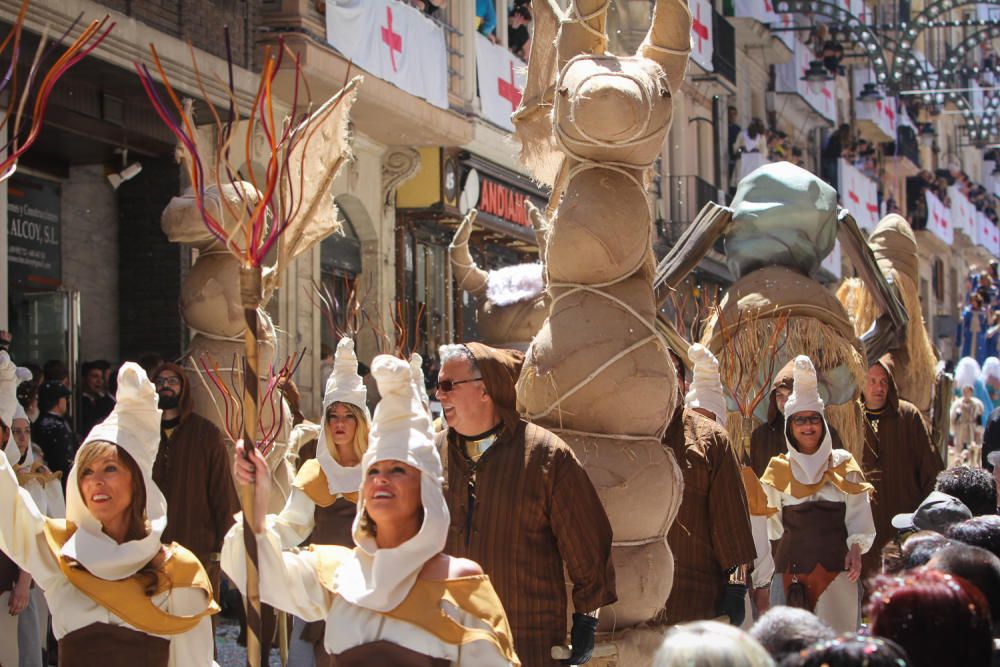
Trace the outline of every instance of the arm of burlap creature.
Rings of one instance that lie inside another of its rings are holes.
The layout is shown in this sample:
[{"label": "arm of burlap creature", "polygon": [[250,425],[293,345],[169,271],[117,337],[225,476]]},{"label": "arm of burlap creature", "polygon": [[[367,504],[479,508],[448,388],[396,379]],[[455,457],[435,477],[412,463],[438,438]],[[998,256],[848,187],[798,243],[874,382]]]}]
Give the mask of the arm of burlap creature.
[{"label": "arm of burlap creature", "polygon": [[702,209],[692,223],[686,227],[679,240],[657,266],[654,282],[656,303],[662,305],[669,297],[671,292],[693,269],[703,258],[725,232],[732,218],[732,210],[709,201]]},{"label": "arm of burlap creature", "polygon": [[573,584],[573,600],[575,610],[580,613],[587,613],[617,601],[614,572],[611,558],[612,530],[607,515],[587,474],[569,449],[560,449],[555,452],[552,468],[552,489],[550,501],[550,522],[560,554],[564,561]]}]

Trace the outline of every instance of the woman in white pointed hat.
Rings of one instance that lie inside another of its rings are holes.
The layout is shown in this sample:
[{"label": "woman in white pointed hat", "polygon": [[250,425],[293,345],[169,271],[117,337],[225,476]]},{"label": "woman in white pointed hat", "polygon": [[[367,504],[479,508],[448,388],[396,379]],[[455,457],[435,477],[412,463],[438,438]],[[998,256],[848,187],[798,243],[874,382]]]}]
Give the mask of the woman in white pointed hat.
[{"label": "woman in white pointed hat", "polygon": [[[21,489],[6,456],[0,457],[0,547],[23,569],[28,571],[45,593],[52,615],[53,633],[58,640],[61,667],[124,667],[142,663],[146,667],[205,666],[213,664],[213,640],[210,615],[218,611],[203,567],[191,553],[177,544],[161,545],[160,537],[166,524],[166,502],[150,476],[160,437],[160,416],[155,389],[140,366],[127,362],[118,373],[117,405],[111,415],[91,431],[77,453],[67,481],[66,520],[55,520],[41,514],[27,490]],[[10,361],[0,352],[0,366]]]},{"label": "woman in white pointed hat", "polygon": [[808,608],[839,633],[856,631],[859,619],[859,579],[861,571],[861,555],[871,549],[876,533],[870,502],[871,485],[866,482],[862,470],[850,453],[842,449],[833,449],[829,426],[824,415],[824,403],[819,395],[816,371],[809,357],[800,354],[794,361],[794,389],[785,406],[787,453],[772,458],[761,479],[770,506],[778,510],[768,520],[770,540],[782,539],[775,552],[775,571],[783,578],[786,604]]},{"label": "woman in white pointed hat", "polygon": [[[243,445],[238,442],[235,472],[238,483],[255,483],[255,530],[258,547],[261,601],[310,621],[326,620],[324,646],[341,667],[402,664],[435,667],[450,665],[485,667],[517,665],[506,617],[490,582],[476,563],[442,554],[450,521],[442,490],[442,465],[434,444],[430,417],[422,402],[407,362],[384,354],[373,361],[372,368],[382,398],[375,412],[368,448],[362,459],[363,478],[353,528],[354,549],[314,545],[301,551],[282,551],[278,532],[262,513],[271,490],[264,459],[254,452],[250,461],[242,460]],[[246,574],[242,521],[237,523],[226,537],[222,555],[223,569],[241,590],[245,588]]]}]

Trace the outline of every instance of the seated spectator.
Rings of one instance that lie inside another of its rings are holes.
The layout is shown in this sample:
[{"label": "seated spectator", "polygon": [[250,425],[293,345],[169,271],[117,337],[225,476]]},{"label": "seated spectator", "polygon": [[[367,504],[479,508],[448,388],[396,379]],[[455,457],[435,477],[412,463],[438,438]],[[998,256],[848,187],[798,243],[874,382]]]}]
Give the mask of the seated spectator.
[{"label": "seated spectator", "polygon": [[775,663],[764,648],[745,632],[733,626],[713,621],[698,621],[675,626],[667,632],[664,641],[653,660],[653,667],[774,667]]},{"label": "seated spectator", "polygon": [[877,637],[868,637],[849,633],[836,638],[819,642],[797,653],[791,655],[780,663],[781,667],[857,667],[861,665],[865,667],[909,667],[911,664],[905,651],[893,641]]},{"label": "seated spectator", "polygon": [[[990,608],[991,618],[1000,621],[1000,559],[985,549],[971,545],[954,543],[937,551],[927,564],[926,568],[959,577],[969,582],[983,594]],[[1000,627],[999,623],[994,623],[994,627]]]},{"label": "seated spectator", "polygon": [[974,586],[959,578],[938,571],[925,569],[916,571],[904,577],[877,577],[868,609],[871,635],[893,640],[905,650],[913,667],[941,667],[950,665],[966,667],[989,667],[993,643],[988,603],[981,592]]},{"label": "seated spectator", "polygon": [[1000,516],[989,515],[974,518],[952,525],[948,531],[948,537],[952,540],[966,544],[983,548],[1000,557]]},{"label": "seated spectator", "polygon": [[835,635],[833,629],[809,611],[799,608],[784,606],[777,606],[771,608],[758,619],[749,630],[749,634],[764,647],[776,663],[780,664],[786,656],[796,654],[819,641],[833,639]]},{"label": "seated spectator", "polygon": [[995,483],[991,474],[987,471],[980,468],[971,468],[964,466],[956,466],[940,472],[937,476],[935,486],[936,490],[954,497],[961,501],[971,512],[973,516],[995,515],[997,511],[997,492]]}]

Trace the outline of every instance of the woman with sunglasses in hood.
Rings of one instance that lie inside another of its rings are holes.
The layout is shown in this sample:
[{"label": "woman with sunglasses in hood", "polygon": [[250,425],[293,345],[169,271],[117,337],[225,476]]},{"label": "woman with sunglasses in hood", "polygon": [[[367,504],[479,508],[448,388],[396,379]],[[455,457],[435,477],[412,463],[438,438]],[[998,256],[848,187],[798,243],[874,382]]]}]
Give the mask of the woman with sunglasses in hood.
[{"label": "woman with sunglasses in hood", "polygon": [[770,540],[781,540],[774,554],[776,575],[782,576],[788,605],[807,608],[838,632],[856,631],[859,618],[859,579],[861,572],[861,555],[871,547],[876,535],[869,496],[872,488],[866,481],[859,465],[848,451],[833,448],[830,430],[824,415],[824,403],[819,394],[815,368],[808,356],[800,355],[794,361],[794,389],[785,406],[785,430],[787,453],[772,458],[761,479],[769,506],[777,510],[769,519],[768,528]]},{"label": "woman with sunglasses in hood", "polygon": [[[372,368],[382,399],[375,412],[367,450],[362,458],[358,503],[352,528],[354,548],[314,545],[296,552],[283,551],[278,529],[264,515],[271,486],[264,459],[254,450],[247,461],[240,442],[234,469],[238,482],[255,484],[255,523],[262,601],[310,622],[325,620],[324,646],[340,667],[374,665],[507,667],[520,664],[514,652],[506,616],[489,580],[476,563],[442,554],[451,521],[442,490],[442,465],[434,444],[430,417],[406,362],[383,354],[373,361]],[[223,550],[223,569],[242,591],[246,581],[243,526],[239,520],[227,536]]]},{"label": "woman with sunglasses in hood", "polygon": [[[28,491],[18,486],[16,475],[5,456],[0,456],[0,548],[22,569],[28,572],[43,590],[52,614],[52,630],[59,643],[60,667],[123,667],[141,664],[147,667],[212,666],[213,640],[210,616],[218,611],[206,572],[196,557],[181,545],[160,543],[166,523],[166,501],[151,476],[159,441],[161,416],[154,387],[140,366],[127,362],[118,373],[117,405],[105,421],[93,428],[76,454],[66,485],[66,520],[50,519],[39,511]],[[12,365],[5,352],[0,352],[0,369]]]}]

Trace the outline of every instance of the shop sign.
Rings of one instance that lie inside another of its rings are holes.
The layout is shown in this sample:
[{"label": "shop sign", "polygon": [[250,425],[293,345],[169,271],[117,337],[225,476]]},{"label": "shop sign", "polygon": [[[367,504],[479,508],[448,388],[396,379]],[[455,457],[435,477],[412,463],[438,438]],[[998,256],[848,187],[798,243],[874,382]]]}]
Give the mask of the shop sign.
[{"label": "shop sign", "polygon": [[525,206],[526,195],[498,182],[486,176],[480,175],[480,195],[477,207],[480,213],[487,213],[512,224],[530,228],[531,224],[528,218]]},{"label": "shop sign", "polygon": [[10,283],[18,287],[49,288],[58,286],[61,282],[60,188],[57,183],[25,175],[16,175],[8,181],[7,221],[8,225],[8,271]]}]

